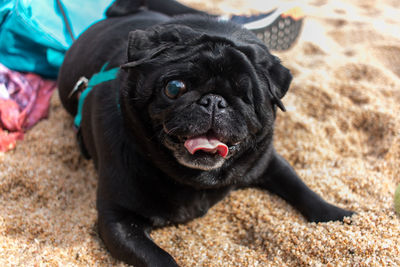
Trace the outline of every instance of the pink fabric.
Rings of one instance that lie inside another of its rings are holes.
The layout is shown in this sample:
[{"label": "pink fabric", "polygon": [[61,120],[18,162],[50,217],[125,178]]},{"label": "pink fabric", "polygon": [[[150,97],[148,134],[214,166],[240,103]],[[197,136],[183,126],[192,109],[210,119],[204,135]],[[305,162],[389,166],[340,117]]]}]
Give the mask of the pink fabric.
[{"label": "pink fabric", "polygon": [[41,119],[47,117],[51,96],[57,84],[53,81],[45,80],[39,76],[31,73],[25,74],[10,70],[0,63],[0,151],[7,151],[14,148],[17,140],[22,140],[24,132],[32,127]]}]

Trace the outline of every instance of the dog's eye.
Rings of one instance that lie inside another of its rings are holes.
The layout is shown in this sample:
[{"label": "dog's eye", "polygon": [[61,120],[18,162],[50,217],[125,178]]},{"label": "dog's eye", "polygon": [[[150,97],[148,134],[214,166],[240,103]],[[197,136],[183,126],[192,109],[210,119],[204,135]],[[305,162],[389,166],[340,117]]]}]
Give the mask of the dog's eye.
[{"label": "dog's eye", "polygon": [[165,87],[165,93],[169,98],[174,99],[178,98],[181,95],[186,92],[186,86],[184,82],[180,80],[171,80],[173,81],[169,81]]}]

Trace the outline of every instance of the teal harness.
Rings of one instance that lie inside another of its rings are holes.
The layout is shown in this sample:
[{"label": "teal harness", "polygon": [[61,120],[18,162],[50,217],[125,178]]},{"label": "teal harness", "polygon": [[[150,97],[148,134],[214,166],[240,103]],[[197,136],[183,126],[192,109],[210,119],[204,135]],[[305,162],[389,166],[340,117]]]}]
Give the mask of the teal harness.
[{"label": "teal harness", "polygon": [[102,66],[100,72],[94,74],[87,83],[87,87],[83,90],[79,98],[78,103],[78,108],[77,113],[74,119],[74,126],[78,129],[79,129],[81,125],[82,115],[82,111],[85,99],[93,88],[95,86],[101,83],[109,81],[116,79],[117,75],[118,72],[120,68],[118,67],[107,70],[105,70],[108,65],[108,62]]}]

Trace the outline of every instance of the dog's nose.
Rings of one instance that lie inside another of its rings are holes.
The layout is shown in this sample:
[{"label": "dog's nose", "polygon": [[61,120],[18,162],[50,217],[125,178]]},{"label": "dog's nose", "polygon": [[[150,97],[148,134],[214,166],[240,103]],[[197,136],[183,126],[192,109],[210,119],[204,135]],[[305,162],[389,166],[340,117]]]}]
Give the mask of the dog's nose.
[{"label": "dog's nose", "polygon": [[211,112],[215,111],[214,112],[219,110],[220,111],[226,108],[227,107],[227,103],[225,99],[222,96],[213,94],[206,94],[208,95],[204,95],[198,102],[198,103],[209,111]]}]

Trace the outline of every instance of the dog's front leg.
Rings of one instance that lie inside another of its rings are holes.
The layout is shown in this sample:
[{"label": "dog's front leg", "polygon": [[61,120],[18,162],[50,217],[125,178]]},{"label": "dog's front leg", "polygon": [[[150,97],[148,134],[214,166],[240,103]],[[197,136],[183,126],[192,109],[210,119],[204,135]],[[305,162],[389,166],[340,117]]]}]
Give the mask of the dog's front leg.
[{"label": "dog's front leg", "polygon": [[284,199],[300,211],[307,220],[313,222],[322,222],[340,220],[347,216],[351,216],[353,212],[345,210],[328,203],[304,184],[304,183],[285,159],[273,151],[271,160],[267,169],[262,178],[258,182],[258,186],[264,189],[266,189],[276,194]]},{"label": "dog's front leg", "polygon": [[99,210],[98,222],[99,232],[106,246],[114,257],[136,267],[148,266],[151,267],[166,267],[179,266],[172,257],[172,256],[155,244],[151,239],[149,235],[151,227],[138,217],[128,213],[128,211],[120,209],[108,208],[107,209]]}]

